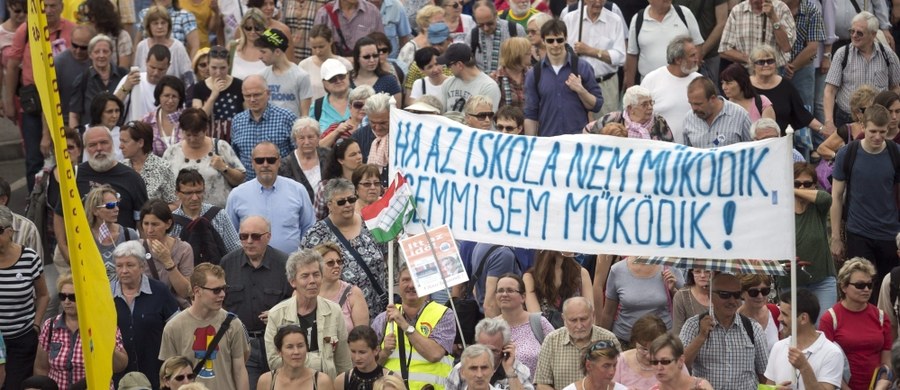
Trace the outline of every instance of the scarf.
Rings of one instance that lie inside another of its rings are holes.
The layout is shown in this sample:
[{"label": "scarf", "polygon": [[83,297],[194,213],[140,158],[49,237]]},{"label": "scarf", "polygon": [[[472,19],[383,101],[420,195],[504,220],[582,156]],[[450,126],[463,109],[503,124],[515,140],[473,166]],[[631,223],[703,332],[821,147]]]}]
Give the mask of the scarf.
[{"label": "scarf", "polygon": [[382,167],[386,167],[388,164],[388,159],[389,143],[386,135],[381,137],[376,137],[371,146],[368,157],[368,163]]},{"label": "scarf", "polygon": [[651,139],[650,131],[653,121],[653,117],[652,113],[644,123],[639,123],[632,121],[626,109],[622,111],[623,118],[625,119],[625,123],[629,138],[647,139]]}]

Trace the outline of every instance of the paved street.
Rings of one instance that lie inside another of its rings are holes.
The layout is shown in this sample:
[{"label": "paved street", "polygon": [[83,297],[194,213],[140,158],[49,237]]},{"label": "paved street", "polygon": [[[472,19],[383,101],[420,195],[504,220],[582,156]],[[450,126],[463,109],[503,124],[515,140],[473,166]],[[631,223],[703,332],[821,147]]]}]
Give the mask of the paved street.
[{"label": "paved street", "polygon": [[10,121],[4,118],[0,118],[0,175],[11,185],[12,195],[9,206],[12,211],[18,213],[24,212],[27,196],[24,160],[21,142],[21,135],[19,129]]}]

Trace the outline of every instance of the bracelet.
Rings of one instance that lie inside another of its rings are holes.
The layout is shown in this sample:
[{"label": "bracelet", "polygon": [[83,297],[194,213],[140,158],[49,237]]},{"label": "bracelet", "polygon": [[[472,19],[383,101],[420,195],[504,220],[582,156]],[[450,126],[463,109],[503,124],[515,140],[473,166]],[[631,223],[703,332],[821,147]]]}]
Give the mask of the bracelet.
[{"label": "bracelet", "polygon": [[176,265],[173,264],[172,267],[168,268],[166,268],[164,269],[168,272],[170,272],[176,268]]}]

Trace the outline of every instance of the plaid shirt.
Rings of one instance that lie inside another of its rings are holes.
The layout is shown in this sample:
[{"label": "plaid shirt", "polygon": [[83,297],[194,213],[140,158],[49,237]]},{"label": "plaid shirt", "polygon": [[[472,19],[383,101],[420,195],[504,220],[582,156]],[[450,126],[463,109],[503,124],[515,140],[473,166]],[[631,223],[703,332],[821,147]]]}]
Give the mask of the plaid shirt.
[{"label": "plaid shirt", "polygon": [[[294,121],[298,118],[292,112],[269,103],[258,122],[252,117],[249,109],[235,115],[232,125],[232,146],[244,167],[252,167],[251,160],[252,149],[261,141],[269,141],[275,144],[279,149],[280,156],[284,157],[293,151],[291,131]],[[254,170],[249,169],[246,172],[246,181],[254,180],[256,174]]]},{"label": "plaid shirt", "polygon": [[[302,60],[312,55],[309,43],[309,33],[314,23],[315,16],[318,9],[328,2],[327,0],[285,0],[282,5],[282,10],[284,17],[283,21],[290,29],[291,39],[294,44],[294,55],[297,60]],[[339,39],[336,35],[334,41]]]},{"label": "plaid shirt", "polygon": [[[700,349],[693,363],[692,375],[707,379],[715,389],[728,390],[747,390],[756,389],[758,384],[758,374],[763,374],[766,369],[768,359],[766,338],[762,329],[756,321],[750,320],[752,328],[753,340],[749,339],[747,332],[740,318],[736,317],[731,327],[726,329],[720,324],[714,325],[707,340]],[[681,330],[680,337],[685,345],[689,345],[699,333],[699,315],[688,319]]]},{"label": "plaid shirt", "polygon": [[[184,10],[176,10],[169,6],[168,11],[172,19],[172,38],[181,41],[187,48],[187,43],[186,38],[188,34],[198,29],[196,18],[192,13]],[[149,8],[145,8],[140,11],[138,18],[138,23],[143,30],[143,20]],[[143,37],[149,37],[149,33],[147,31],[143,31]]]},{"label": "plaid shirt", "polygon": [[821,42],[825,41],[825,35],[823,17],[817,6],[813,5],[809,0],[802,0],[797,14],[794,18],[796,30],[796,36],[791,55],[795,59],[806,46],[808,42]]},{"label": "plaid shirt", "polygon": [[[836,107],[846,112],[851,112],[849,103],[851,95],[856,89],[865,84],[871,85],[878,91],[892,88],[900,83],[900,63],[897,56],[890,48],[880,44],[876,40],[871,58],[866,59],[855,46],[849,44],[837,50],[833,56],[832,65],[826,77],[826,83],[837,87],[838,91],[835,97]],[[846,67],[840,66],[847,55]]]},{"label": "plaid shirt", "polygon": [[[569,336],[568,328],[563,327],[552,332],[546,336],[541,348],[534,381],[534,385],[548,385],[556,389],[562,389],[583,377],[580,367],[580,361],[584,351],[578,348]],[[618,350],[622,352],[622,348],[615,335],[611,332],[598,326],[594,325],[590,337],[591,342],[602,340],[609,341],[616,345]]]},{"label": "plaid shirt", "polygon": [[[68,389],[72,384],[85,378],[85,368],[82,350],[82,342],[79,331],[70,332],[65,324],[64,313],[44,321],[39,338],[39,348],[47,353],[49,362],[49,370],[48,375],[62,389]],[[117,326],[115,338],[115,349],[124,353],[124,348],[120,331]],[[52,325],[52,333],[48,333]],[[110,389],[114,388],[110,384]]]},{"label": "plaid shirt", "polygon": [[[733,49],[749,55],[756,46],[762,43],[775,47],[778,52],[773,27],[773,23],[763,14],[758,15],[751,10],[750,2],[742,2],[732,9],[726,22],[719,47],[720,53]],[[790,42],[795,42],[795,28],[793,16],[788,6],[783,1],[773,0],[773,6],[778,16],[781,27],[785,32]],[[790,61],[790,53],[782,53],[776,56],[777,66],[781,67]]]},{"label": "plaid shirt", "polygon": [[713,121],[711,126],[706,120],[698,118],[693,112],[687,114],[684,121],[683,138],[683,144],[697,148],[715,148],[752,140],[749,133],[751,122],[747,113],[742,107],[719,96],[723,106]]}]

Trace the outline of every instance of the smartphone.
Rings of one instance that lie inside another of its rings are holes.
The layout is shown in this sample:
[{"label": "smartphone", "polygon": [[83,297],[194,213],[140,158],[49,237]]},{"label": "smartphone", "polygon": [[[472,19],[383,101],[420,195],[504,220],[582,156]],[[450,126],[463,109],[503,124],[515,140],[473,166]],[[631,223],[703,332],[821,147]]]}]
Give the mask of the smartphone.
[{"label": "smartphone", "polygon": [[133,66],[130,68],[130,72],[140,72],[139,67],[135,66]]}]

